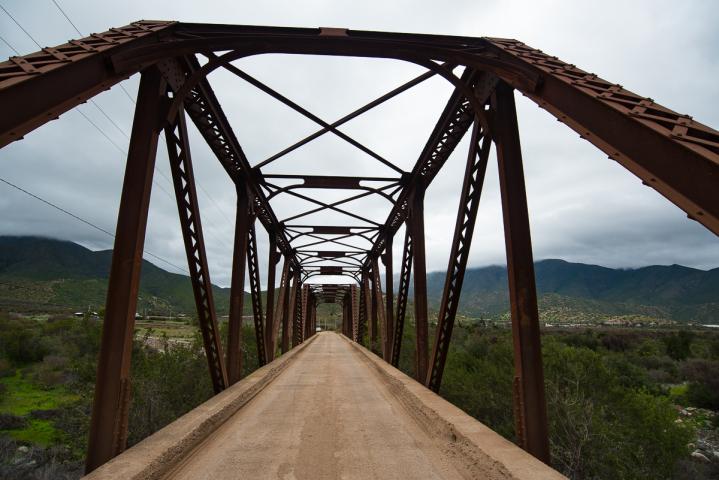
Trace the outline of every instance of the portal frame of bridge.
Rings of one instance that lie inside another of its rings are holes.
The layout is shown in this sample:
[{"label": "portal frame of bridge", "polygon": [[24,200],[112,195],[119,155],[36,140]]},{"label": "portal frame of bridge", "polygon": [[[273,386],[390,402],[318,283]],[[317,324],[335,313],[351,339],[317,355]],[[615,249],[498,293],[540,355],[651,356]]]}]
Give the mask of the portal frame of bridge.
[{"label": "portal frame of bridge", "polygon": [[[369,32],[330,28],[315,29],[213,25],[157,21],[141,21],[24,56],[12,57],[0,65],[0,148],[138,72],[141,76],[116,231],[86,468],[89,472],[125,449],[130,391],[129,364],[147,216],[158,137],[164,129],[192,285],[213,387],[217,393],[241,378],[241,326],[245,269],[249,278],[259,362],[261,366],[275,358],[278,342],[282,354],[315,333],[318,303],[342,303],[342,333],[367,344],[395,366],[399,364],[412,271],[416,338],[415,374],[418,380],[437,392],[440,387],[466,266],[491,144],[497,145],[515,357],[514,401],[518,443],[541,460],[549,461],[540,338],[529,223],[513,90],[518,90],[588,140],[714,233],[719,233],[719,132],[704,125],[515,40]],[[396,59],[420,65],[428,71],[336,121],[328,123],[230,63],[246,56],[271,53],[333,55]],[[190,118],[238,189],[228,340],[226,358],[219,338],[184,115]],[[412,171],[407,172],[343,132],[338,127],[437,74],[455,87]],[[316,132],[253,166],[244,153],[206,77],[221,67],[320,125]],[[471,139],[449,263],[431,353],[429,347],[424,236],[424,192],[461,139],[471,130]],[[329,132],[396,172],[394,177],[354,177],[263,174],[261,168]],[[345,203],[374,194],[389,201],[392,209],[383,224],[347,210]],[[263,310],[255,220],[267,230],[270,243],[267,296]],[[269,202],[278,195],[288,195],[313,203],[317,207],[289,218],[278,219]],[[356,222],[350,225],[296,224],[296,220],[324,210],[340,213]],[[402,226],[406,227],[396,308],[392,262],[393,237]],[[360,192],[339,201],[326,203],[296,191],[308,188],[336,189]],[[359,284],[311,284],[310,277],[341,274]],[[276,266],[284,258],[279,289],[275,297]],[[366,249],[349,243],[349,239],[366,243]],[[380,261],[385,267],[384,299]]]}]

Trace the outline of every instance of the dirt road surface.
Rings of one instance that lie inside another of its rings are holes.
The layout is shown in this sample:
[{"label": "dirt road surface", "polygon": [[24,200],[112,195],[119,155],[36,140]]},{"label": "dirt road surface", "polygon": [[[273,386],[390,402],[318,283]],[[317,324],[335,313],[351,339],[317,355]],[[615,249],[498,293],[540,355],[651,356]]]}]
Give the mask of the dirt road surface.
[{"label": "dirt road surface", "polygon": [[179,479],[296,479],[300,480],[343,479],[457,479],[462,478],[424,432],[389,392],[381,377],[351,345],[334,333],[326,332],[320,334],[281,375],[216,431],[166,478]]}]

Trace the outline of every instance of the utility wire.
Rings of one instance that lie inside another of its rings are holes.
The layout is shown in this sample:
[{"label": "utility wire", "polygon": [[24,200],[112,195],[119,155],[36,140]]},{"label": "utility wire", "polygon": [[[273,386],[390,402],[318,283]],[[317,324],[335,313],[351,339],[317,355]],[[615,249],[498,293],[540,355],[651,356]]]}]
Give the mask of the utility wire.
[{"label": "utility wire", "polygon": [[[65,214],[115,239],[115,235],[107,230],[49,201],[5,179],[0,176],[0,181],[13,188],[28,195]],[[148,255],[173,267],[184,274],[188,273],[187,269],[184,269],[165,259],[144,249],[144,252]]]},{"label": "utility wire", "polygon": [[0,5],[0,9],[2,9],[15,24],[34,42],[41,51],[43,49],[40,45],[28,32],[9,12],[1,3]]},{"label": "utility wire", "polygon": [[[51,0],[52,2],[68,22],[81,37],[84,35],[78,28],[61,6],[57,0]],[[203,187],[198,180],[197,184],[198,186],[209,200],[213,203],[223,217],[230,223],[232,223],[228,217],[219,205],[204,187]],[[95,101],[91,99],[91,101],[100,111],[115,127],[119,131],[126,137],[129,139],[129,135],[100,108]],[[135,101],[125,89],[121,83],[119,85],[133,104]],[[173,184],[165,174],[156,169],[156,170],[169,184]]]},{"label": "utility wire", "polygon": [[[111,138],[99,125],[93,121],[78,107],[74,108],[116,148],[125,155],[128,153],[116,143]],[[89,100],[113,126],[129,140],[129,136],[99,105],[93,98]],[[0,7],[23,32],[36,44],[39,49],[43,49],[38,42],[11,14],[1,3]],[[84,36],[83,35],[62,8],[56,0],[51,0],[61,13],[80,36]],[[202,186],[198,181],[198,186],[218,209],[225,219],[229,220],[217,203]],[[158,187],[172,200],[175,198],[161,185],[153,179],[153,183]],[[161,175],[170,185],[174,185],[172,181],[162,172],[155,166],[155,171]],[[123,87],[124,92],[134,104],[135,101]],[[227,249],[229,246],[225,241],[220,239]],[[17,52],[9,43],[8,44],[11,48]]]},{"label": "utility wire", "polygon": [[[95,122],[78,107],[74,108],[117,149],[127,157],[127,152],[122,148]],[[90,99],[90,101],[112,125],[120,131],[125,137],[129,139],[128,135],[99,105],[94,99]],[[9,11],[0,4],[0,7],[23,32],[41,49],[42,48],[37,40],[21,25],[17,19],[11,15]],[[153,183],[165,193],[172,201],[175,198],[161,185],[153,179]],[[78,29],[69,19],[65,13],[54,0],[52,0],[60,10],[62,14],[66,17],[75,30],[82,36]],[[172,186],[171,181],[155,167],[155,171],[159,173]]]},{"label": "utility wire", "polygon": [[15,54],[19,56],[20,54],[17,49],[16,49],[6,40],[1,36],[0,35],[0,40],[8,46]]},{"label": "utility wire", "polygon": [[[83,33],[81,32],[56,0],[51,0],[60,12],[70,24],[78,34],[80,37],[84,37]],[[134,104],[136,103],[135,100],[125,88],[121,83],[119,86],[123,91],[129,100]]]}]

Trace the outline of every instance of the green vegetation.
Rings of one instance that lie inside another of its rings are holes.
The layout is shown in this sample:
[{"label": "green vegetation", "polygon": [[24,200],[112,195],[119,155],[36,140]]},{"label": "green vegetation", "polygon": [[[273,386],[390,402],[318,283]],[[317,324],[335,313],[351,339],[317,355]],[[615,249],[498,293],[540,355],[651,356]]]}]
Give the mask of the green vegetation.
[{"label": "green vegetation", "polygon": [[[69,404],[76,400],[77,396],[70,393],[63,387],[56,387],[44,388],[22,376],[19,369],[15,375],[6,377],[0,380],[4,392],[0,400],[0,412],[20,417],[25,416],[32,417],[32,413],[38,411],[52,411]],[[50,420],[33,418],[25,423],[25,428],[0,430],[0,432],[7,433],[15,439],[32,442],[46,447],[59,439],[57,431]]]},{"label": "green vegetation", "polygon": [[[543,352],[553,466],[572,479],[644,479],[665,478],[688,479],[717,478],[719,465],[695,460],[690,455],[699,445],[711,441],[708,449],[719,450],[719,416],[715,413],[717,409],[719,358],[714,352],[719,335],[705,333],[700,336],[684,331],[621,329],[592,329],[580,330],[545,330],[543,338]],[[445,398],[510,440],[515,441],[514,422],[512,405],[513,359],[511,331],[501,328],[486,328],[463,322],[455,330],[440,393]],[[414,337],[412,325],[405,329],[400,366],[408,375],[414,375]],[[687,356],[676,360],[675,343],[688,348]]]},{"label": "green vegetation", "polygon": [[[550,328],[543,333],[543,352],[553,466],[573,479],[719,479],[719,332],[677,329],[676,322],[719,323],[719,269],[707,272],[676,266],[621,270],[550,260],[536,263],[541,321],[556,325],[585,324],[594,328]],[[68,312],[104,304],[111,252],[93,252],[72,243],[46,239],[0,237],[0,305],[24,314],[0,314],[0,478],[78,478],[82,471],[94,386],[102,316],[68,317]],[[138,311],[173,317],[137,321],[131,369],[133,397],[129,414],[129,445],[134,444],[212,396],[199,330],[191,317],[177,316],[194,310],[189,279],[144,262]],[[508,322],[505,268],[490,267],[468,270],[440,394],[511,441],[515,438],[512,402],[513,352]],[[255,337],[252,325],[244,325],[243,376],[257,368]],[[414,331],[408,318],[399,367],[412,376],[414,372]],[[332,329],[339,325],[340,311],[337,305],[323,305],[318,312],[318,325]],[[430,305],[436,305],[445,276],[440,272],[428,275]],[[215,287],[217,312],[227,312],[228,290]],[[662,326],[658,328],[595,328],[600,324]],[[244,302],[248,314],[251,302]],[[226,337],[225,322],[220,331]]]},{"label": "green vegetation", "polygon": [[[89,426],[101,325],[100,321],[87,317],[40,316],[28,317],[0,312],[0,430],[0,478],[78,478],[82,470]],[[136,331],[131,368],[133,398],[129,415],[129,445],[135,444],[209,398],[212,392],[198,328],[186,322],[146,322]],[[243,334],[243,374],[247,375],[257,367],[255,339],[252,327],[246,324]],[[226,323],[221,325],[221,333],[226,336]]]}]

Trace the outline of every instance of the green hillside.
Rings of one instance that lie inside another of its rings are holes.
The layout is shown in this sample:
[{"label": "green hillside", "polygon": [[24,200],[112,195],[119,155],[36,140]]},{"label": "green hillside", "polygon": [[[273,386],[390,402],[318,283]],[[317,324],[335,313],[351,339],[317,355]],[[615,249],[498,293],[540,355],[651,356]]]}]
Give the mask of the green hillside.
[{"label": "green hillside", "polygon": [[[589,323],[611,320],[663,321],[719,323],[719,269],[705,271],[676,265],[647,267],[635,269],[616,269],[556,260],[543,260],[535,264],[540,311],[543,321]],[[112,251],[92,251],[71,242],[35,237],[0,237],[0,307],[22,310],[84,310],[90,304],[95,310],[104,306]],[[460,313],[465,316],[479,318],[506,318],[509,307],[506,268],[498,265],[467,270],[460,302]],[[143,261],[138,310],[158,314],[194,312],[194,302],[190,282],[187,276],[167,272],[147,261]],[[428,293],[430,304],[436,311],[440,300],[445,276],[443,272],[433,272],[428,275]],[[228,312],[229,289],[214,286],[214,294],[218,314],[223,315]],[[246,294],[245,313],[250,314],[250,296]]]},{"label": "green hillside", "polygon": [[[652,266],[635,269],[613,269],[600,266],[572,263],[561,260],[544,260],[535,263],[536,279],[540,310],[547,321],[572,319],[603,320],[614,317],[631,316],[643,316],[650,320],[670,320],[682,322],[719,323],[719,269],[705,271],[676,265],[666,266]],[[490,266],[467,270],[465,277],[459,308],[466,315],[480,317],[496,317],[505,314],[509,310],[506,267]],[[445,276],[441,271],[428,274],[428,294],[431,305],[437,307],[441,297]]]},{"label": "green hillside", "polygon": [[[74,310],[84,309],[91,305],[95,310],[104,306],[112,252],[108,250],[95,252],[71,242],[35,237],[0,237],[0,305],[17,309]],[[138,310],[156,314],[179,313],[192,313],[194,309],[194,300],[189,277],[168,272],[143,259],[138,306]],[[218,314],[227,314],[229,302],[229,289],[215,286],[213,290]]]}]

